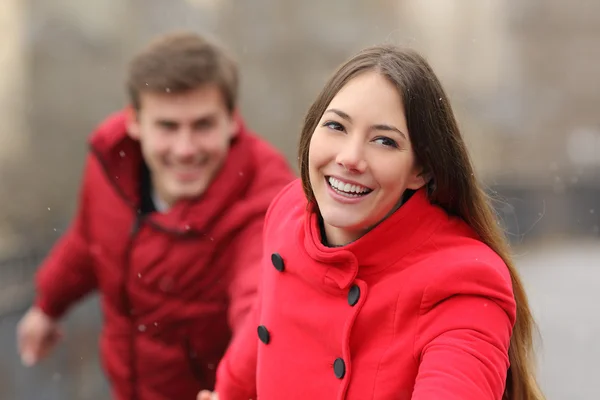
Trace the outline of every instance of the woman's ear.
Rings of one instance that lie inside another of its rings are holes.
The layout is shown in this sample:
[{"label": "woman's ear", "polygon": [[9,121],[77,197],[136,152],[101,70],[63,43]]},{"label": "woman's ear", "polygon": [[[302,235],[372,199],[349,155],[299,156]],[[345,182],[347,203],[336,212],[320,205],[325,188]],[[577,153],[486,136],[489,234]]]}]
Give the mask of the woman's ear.
[{"label": "woman's ear", "polygon": [[140,126],[138,112],[132,105],[128,105],[125,110],[127,133],[132,139],[139,140],[140,136]]},{"label": "woman's ear", "polygon": [[412,176],[407,185],[407,189],[417,190],[427,184],[432,178],[430,173],[424,171],[424,169],[419,167]]}]

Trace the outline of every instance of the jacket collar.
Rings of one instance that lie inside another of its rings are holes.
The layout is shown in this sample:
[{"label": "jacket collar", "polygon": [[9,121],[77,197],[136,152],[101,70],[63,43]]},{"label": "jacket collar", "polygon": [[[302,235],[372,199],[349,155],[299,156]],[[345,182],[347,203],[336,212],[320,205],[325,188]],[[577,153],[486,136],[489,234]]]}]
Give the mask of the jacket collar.
[{"label": "jacket collar", "polygon": [[[251,138],[242,120],[238,117],[239,131],[232,142],[227,158],[224,164],[207,189],[199,198],[179,201],[167,213],[152,213],[146,218],[157,228],[178,233],[206,233],[213,220],[221,215],[237,200],[243,196],[254,176],[254,162],[251,149]],[[123,110],[112,115],[103,122],[93,134],[90,140],[91,151],[99,161],[106,176],[124,202],[135,212],[139,212],[140,196],[139,191],[142,156],[140,144],[128,136],[126,126],[126,115]]]},{"label": "jacket collar", "polygon": [[352,243],[339,247],[328,247],[322,244],[321,231],[319,227],[318,215],[314,206],[308,206],[305,217],[302,241],[307,254],[318,263],[316,264],[323,274],[323,281],[341,289],[347,289],[355,279],[380,272],[395,263],[414,250],[422,243],[428,239],[436,228],[447,216],[444,210],[430,203],[427,197],[425,189],[419,189],[410,199],[391,215],[370,231]]}]

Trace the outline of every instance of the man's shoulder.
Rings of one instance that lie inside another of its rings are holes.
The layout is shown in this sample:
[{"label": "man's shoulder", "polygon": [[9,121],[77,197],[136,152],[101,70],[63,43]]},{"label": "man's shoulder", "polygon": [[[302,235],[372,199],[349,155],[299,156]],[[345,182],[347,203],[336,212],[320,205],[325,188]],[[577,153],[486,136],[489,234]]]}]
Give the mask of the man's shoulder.
[{"label": "man's shoulder", "polygon": [[269,162],[276,162],[284,164],[289,168],[286,157],[283,152],[265,138],[254,131],[247,129],[246,128],[244,133],[247,139],[246,142],[252,156],[257,162],[257,167],[260,168]]},{"label": "man's shoulder", "polygon": [[251,192],[261,196],[265,195],[272,197],[296,178],[296,174],[291,167],[286,157],[283,153],[267,140],[251,130],[244,128],[242,144],[249,155],[249,164],[253,171],[253,183]]},{"label": "man's shoulder", "polygon": [[123,140],[127,135],[127,129],[126,114],[124,110],[120,110],[110,114],[97,124],[89,136],[89,143],[95,148],[102,150],[112,147]]}]

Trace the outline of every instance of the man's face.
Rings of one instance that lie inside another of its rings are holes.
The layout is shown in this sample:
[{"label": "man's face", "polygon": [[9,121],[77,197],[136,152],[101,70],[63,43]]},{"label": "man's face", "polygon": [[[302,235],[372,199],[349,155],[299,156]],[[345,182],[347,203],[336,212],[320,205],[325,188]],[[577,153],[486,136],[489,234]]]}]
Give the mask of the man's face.
[{"label": "man's face", "polygon": [[227,108],[223,94],[217,85],[209,84],[193,90],[181,93],[169,93],[141,92],[140,97],[140,111],[131,110],[129,118],[128,129],[129,135],[140,142],[143,156],[150,170],[154,189],[161,200],[171,205],[181,199],[197,197],[203,194],[223,164],[227,156],[231,139],[238,131],[232,114]]}]

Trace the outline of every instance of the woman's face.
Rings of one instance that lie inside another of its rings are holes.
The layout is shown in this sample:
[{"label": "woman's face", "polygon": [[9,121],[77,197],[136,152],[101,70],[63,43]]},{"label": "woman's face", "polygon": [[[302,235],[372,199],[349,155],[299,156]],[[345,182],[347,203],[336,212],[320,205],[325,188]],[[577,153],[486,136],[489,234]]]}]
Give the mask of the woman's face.
[{"label": "woman's face", "polygon": [[399,202],[406,189],[418,189],[425,183],[416,164],[408,130],[401,97],[396,89],[388,80],[378,73],[371,71],[355,77],[344,86],[331,101],[318,124],[311,139],[309,154],[309,177],[314,195],[324,222],[328,242],[333,245],[343,245],[357,239],[388,215]]}]

